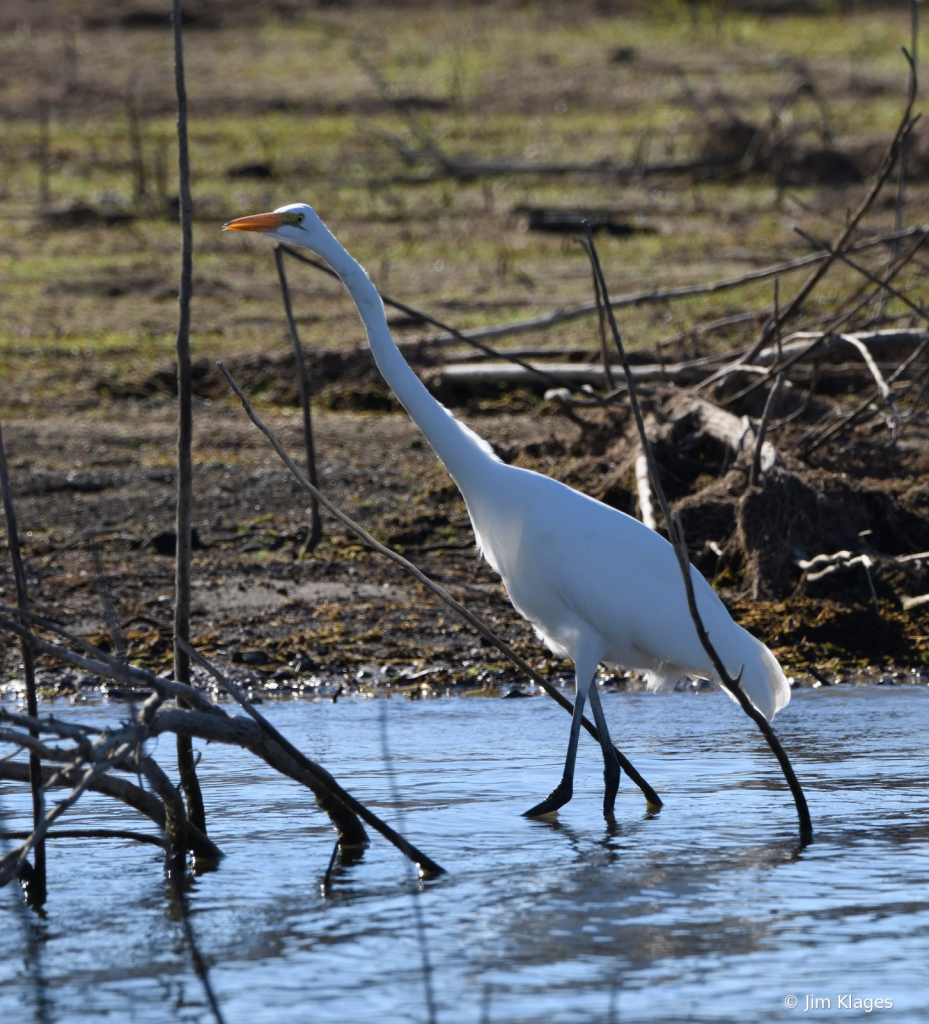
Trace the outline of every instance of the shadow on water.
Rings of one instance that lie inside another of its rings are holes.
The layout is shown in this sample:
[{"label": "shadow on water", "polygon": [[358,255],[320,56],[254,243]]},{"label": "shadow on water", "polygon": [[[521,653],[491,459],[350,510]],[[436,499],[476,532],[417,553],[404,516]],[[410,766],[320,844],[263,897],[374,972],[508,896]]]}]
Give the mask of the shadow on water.
[{"label": "shadow on water", "polygon": [[[327,1022],[424,1022],[430,1018],[424,996],[423,935],[439,1024],[637,1021],[778,1021],[795,1019],[785,997],[848,992],[894,1000],[894,1020],[921,1020],[929,989],[923,978],[929,920],[929,795],[924,738],[929,724],[929,693],[917,688],[800,692],[778,719],[778,728],[810,799],[816,842],[797,855],[795,810],[776,763],[733,704],[720,694],[604,694],[604,707],[618,742],[666,799],[661,814],[647,815],[639,792],[624,779],[613,822],[602,820],[602,763],[595,743],[581,744],[574,798],[555,821],[524,820],[525,801],[549,789],[560,770],[566,735],[562,712],[545,702],[488,700],[291,702],[265,706],[275,725],[345,780],[351,790],[450,870],[428,883],[411,882],[403,858],[384,842],[372,842],[363,859],[337,858],[325,892],[319,887],[332,853],[332,832],[303,791],[233,751],[204,746],[201,768],[212,837],[227,854],[219,871],[200,877],[188,897],[199,943],[227,1018],[256,1024]],[[206,1009],[183,949],[165,933],[161,870],[151,851],[110,841],[73,841],[49,849],[49,926],[41,957],[52,1020],[132,1019],[131,1007],[145,1006],[144,1024],[200,1022]],[[22,938],[11,926],[0,933],[0,1020],[35,1019],[32,982],[22,969]],[[81,825],[132,823],[131,814],[89,796]],[[13,826],[28,816],[28,796],[8,787],[3,796]],[[381,728],[389,723],[387,757]],[[119,714],[101,705],[100,719]]]}]

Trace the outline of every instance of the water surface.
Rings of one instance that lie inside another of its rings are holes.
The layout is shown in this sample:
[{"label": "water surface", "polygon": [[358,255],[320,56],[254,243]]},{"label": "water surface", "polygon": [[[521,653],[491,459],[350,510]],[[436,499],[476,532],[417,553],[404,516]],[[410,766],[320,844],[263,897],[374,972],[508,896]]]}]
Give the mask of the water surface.
[{"label": "water surface", "polygon": [[[598,747],[586,736],[581,741],[575,797],[553,825],[519,816],[558,782],[570,718],[549,700],[444,699],[431,701],[349,699],[263,705],[273,723],[349,788],[446,868],[449,874],[429,883],[414,882],[403,857],[377,836],[360,863],[339,869],[328,899],[320,890],[334,835],[306,792],[239,750],[204,745],[201,768],[211,835],[227,855],[218,871],[197,879],[191,895],[193,923],[229,1024],[428,1022],[414,902],[421,908],[439,1021],[448,1024],[489,1022],[770,1021],[888,1017],[902,1021],[926,1020],[929,937],[929,692],[923,687],[862,687],[799,691],[775,723],[810,799],[816,842],[797,856],[795,810],[771,753],[739,709],[722,693],[608,693],[602,696],[614,739],[667,801],[660,815],[648,816],[639,791],[624,778],[612,828],[601,819],[602,779]],[[200,1022],[209,1018],[177,924],[168,909],[157,850],[116,841],[60,840],[50,852],[47,918],[35,924],[51,1022]],[[11,888],[0,894],[0,1021],[37,1020],[35,994]],[[142,818],[104,798],[89,796],[61,825],[149,828]],[[29,810],[22,786],[1,790],[9,827],[25,827]],[[55,714],[114,721],[121,707],[61,707]],[[403,806],[396,806],[383,754],[380,717],[385,711],[393,777]],[[855,1010],[854,999],[893,999],[893,1009]],[[173,740],[162,739],[154,752],[170,765]],[[807,997],[831,1000],[831,1009],[804,1010]]]}]

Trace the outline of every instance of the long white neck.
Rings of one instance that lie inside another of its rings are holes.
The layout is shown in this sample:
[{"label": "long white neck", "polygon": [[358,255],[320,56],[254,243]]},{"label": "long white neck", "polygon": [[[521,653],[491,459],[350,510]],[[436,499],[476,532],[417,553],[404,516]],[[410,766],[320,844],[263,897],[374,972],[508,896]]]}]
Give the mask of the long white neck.
[{"label": "long white neck", "polygon": [[380,372],[445,466],[467,500],[471,496],[475,497],[482,481],[486,486],[488,467],[501,465],[485,442],[457,420],[428,391],[400,353],[391,336],[380,296],[363,269],[327,230],[328,237],[320,245],[315,238],[313,249],[327,261],[343,282],[356,305],[366,330],[368,342]]}]

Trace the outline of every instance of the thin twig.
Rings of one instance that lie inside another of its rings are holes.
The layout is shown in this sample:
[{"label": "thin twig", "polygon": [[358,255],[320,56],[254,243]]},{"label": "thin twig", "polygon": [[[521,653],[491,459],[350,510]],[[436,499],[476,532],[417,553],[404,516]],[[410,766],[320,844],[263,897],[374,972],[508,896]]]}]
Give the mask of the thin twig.
[{"label": "thin twig", "polygon": [[[310,388],[303,348],[293,313],[290,292],[280,246],[276,244],[274,248],[274,255],[284,307],[297,368],[307,464],[307,475],[312,484],[318,487],[318,481],[310,402]],[[315,498],[310,497],[311,520],[306,539],[298,557],[314,552],[322,536],[322,526],[318,503]]]},{"label": "thin twig", "polygon": [[767,720],[753,705],[740,685],[738,678],[733,679],[723,664],[704,627],[696,601],[689,562],[680,519],[672,516],[659,476],[657,464],[646,431],[627,357],[609,300],[606,284],[592,235],[588,225],[587,236],[589,250],[605,300],[609,322],[629,384],[630,403],[638,430],[643,451],[648,459],[653,487],[659,501],[678,562],[685,588],[689,610],[701,644],[709,657],[721,683],[735,698],[744,711],[758,726],[778,760],[795,800],[799,820],[801,845],[806,846],[812,839],[812,827],[805,797],[788,758]]},{"label": "thin twig", "polygon": [[[64,829],[47,832],[45,838],[53,842],[59,839],[114,839],[129,840],[164,848],[165,841],[161,836],[127,830],[89,829]],[[31,832],[20,830],[0,830],[0,839],[27,839]]]},{"label": "thin twig", "polygon": [[[458,601],[404,557],[381,543],[344,513],[321,492],[314,488],[302,473],[273,432],[257,417],[247,397],[221,361],[218,366],[240,401],[250,420],[266,437],[291,473],[331,514],[376,551],[395,562],[437,596],[460,616],[493,646],[499,650],[564,709],[573,716],[573,705],[551,683],[538,673],[507,644]],[[655,791],[638,772],[628,759],[614,746],[620,765],[645,795],[647,803],[655,809],[662,807],[662,802]],[[584,718],[582,724],[589,734],[599,741],[599,735],[594,725]]]},{"label": "thin twig", "polygon": [[[7,528],[7,543],[13,570],[18,610],[28,612],[28,595],[27,580],[21,554],[16,513],[2,433],[0,428],[0,486]],[[34,865],[29,894],[29,901],[40,907],[45,903],[47,891],[45,843],[39,838],[34,847]],[[32,649],[26,641],[21,640],[28,715],[36,720],[38,716],[34,655]],[[44,812],[40,760],[34,753],[30,753],[30,782],[33,812],[33,826],[37,831]],[[30,726],[30,734],[37,737],[39,734],[35,726]]]},{"label": "thin twig", "polygon": [[607,391],[611,394],[615,389],[615,385],[610,364],[606,330],[605,314],[603,306],[603,301],[596,275],[591,266],[592,283],[597,309],[598,332],[600,347],[601,359]]},{"label": "thin twig", "polygon": [[888,281],[883,281],[876,275],[850,258],[844,253],[836,252],[830,244],[818,238],[795,224],[794,230],[814,246],[837,257],[850,267],[891,296],[900,300],[910,309],[923,319],[929,322],[929,314],[923,306],[912,301],[909,297],[890,285]]},{"label": "thin twig", "polygon": [[782,346],[781,334],[780,310],[779,295],[779,277],[775,277],[774,282],[774,315],[776,327],[775,334],[775,341],[777,357],[778,363],[782,356],[781,344]]},{"label": "thin twig", "polygon": [[127,649],[126,642],[121,630],[104,568],[98,537],[94,531],[87,531],[86,538],[93,559],[97,585],[104,608],[105,617],[110,635],[119,658],[125,657]]},{"label": "thin twig", "polygon": [[761,474],[761,455],[769,422],[785,379],[785,375],[780,372],[767,399],[757,434],[749,479],[750,486],[755,486],[760,478]]},{"label": "thin twig", "polygon": [[[750,364],[774,332],[796,313],[806,299],[832,266],[839,253],[846,249],[854,231],[873,203],[894,166],[903,140],[909,135],[916,121],[911,116],[917,85],[915,64],[909,53],[904,48],[903,53],[909,66],[910,72],[907,99],[903,115],[870,189],[855,212],[848,220],[838,238],[823,261],[813,272],[775,319],[766,323],[756,343],[738,362]],[[756,381],[751,387],[751,391],[759,387],[764,381]]]},{"label": "thin twig", "polygon": [[43,212],[49,209],[51,201],[50,188],[50,106],[48,100],[44,98],[39,102],[39,128],[40,132],[39,143],[39,211]]},{"label": "thin twig", "polygon": [[[795,364],[808,358],[825,337],[836,332],[870,302],[878,292],[877,288],[868,293],[865,285],[859,294],[866,293],[855,305],[848,308],[824,328],[810,344],[794,353],[780,364],[773,363],[766,374],[729,398],[730,404],[743,397],[747,396],[777,373],[785,371]],[[929,238],[929,231],[922,231],[908,252],[898,258],[887,274],[878,284],[882,288],[891,282]],[[732,372],[742,371],[745,367],[738,363],[732,363],[700,383],[699,388],[703,388]]]},{"label": "thin twig", "polygon": [[[904,209],[908,158],[910,146],[910,138],[902,141],[898,165],[898,174],[894,221],[896,230],[902,225]],[[912,60],[914,78],[917,74],[918,56],[919,13],[917,0],[910,0],[910,17],[911,25],[910,53]]]},{"label": "thin twig", "polygon": [[[172,27],[173,31],[179,165],[179,194],[182,247],[179,293],[179,317],[176,345],[178,385],[177,499],[176,520],[176,560],[174,626],[175,636],[189,639],[192,586],[192,513],[193,491],[192,442],[192,379],[190,345],[192,278],[192,208],[187,121],[187,99],[184,72],[182,20],[182,0],[172,0]],[[190,819],[202,832],[206,832],[205,811],[190,738],[178,736],[177,741],[178,766]],[[174,677],[179,682],[190,683],[190,668],[187,656],[179,646],[174,645]]]}]

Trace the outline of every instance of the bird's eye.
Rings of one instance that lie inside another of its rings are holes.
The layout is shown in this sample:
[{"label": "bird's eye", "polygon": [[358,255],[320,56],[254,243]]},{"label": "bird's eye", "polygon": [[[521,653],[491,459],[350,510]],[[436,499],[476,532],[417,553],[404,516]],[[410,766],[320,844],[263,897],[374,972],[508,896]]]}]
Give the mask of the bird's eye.
[{"label": "bird's eye", "polygon": [[299,225],[303,223],[304,219],[304,215],[299,213],[296,217],[296,223]]}]

